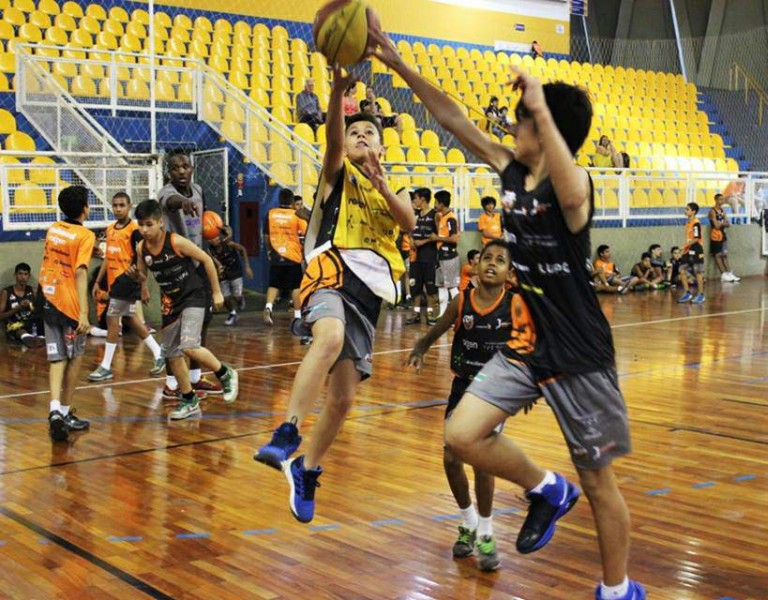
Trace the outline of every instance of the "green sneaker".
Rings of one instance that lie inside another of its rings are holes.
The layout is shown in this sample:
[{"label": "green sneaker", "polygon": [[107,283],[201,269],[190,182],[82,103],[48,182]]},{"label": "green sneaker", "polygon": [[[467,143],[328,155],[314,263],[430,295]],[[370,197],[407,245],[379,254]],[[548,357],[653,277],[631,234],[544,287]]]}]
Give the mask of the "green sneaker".
[{"label": "green sneaker", "polygon": [[161,356],[155,360],[152,368],[149,372],[150,376],[157,376],[163,373],[165,369],[166,364],[166,360],[161,353]]},{"label": "green sneaker", "polygon": [[169,413],[169,418],[172,420],[182,420],[197,415],[201,414],[201,411],[198,397],[195,395],[192,401],[183,400],[183,397],[174,410]]},{"label": "green sneaker", "polygon": [[500,565],[500,560],[498,556],[495,539],[491,536],[483,536],[478,539],[476,545],[478,553],[478,568],[482,571],[488,572],[497,570]]},{"label": "green sneaker", "polygon": [[220,379],[223,393],[223,399],[225,403],[232,403],[237,399],[239,388],[239,377],[237,371],[225,364],[227,370],[226,374]]},{"label": "green sneaker", "polygon": [[464,558],[473,555],[476,537],[476,530],[470,530],[460,525],[458,528],[459,530],[459,535],[453,547],[452,551],[455,558]]}]

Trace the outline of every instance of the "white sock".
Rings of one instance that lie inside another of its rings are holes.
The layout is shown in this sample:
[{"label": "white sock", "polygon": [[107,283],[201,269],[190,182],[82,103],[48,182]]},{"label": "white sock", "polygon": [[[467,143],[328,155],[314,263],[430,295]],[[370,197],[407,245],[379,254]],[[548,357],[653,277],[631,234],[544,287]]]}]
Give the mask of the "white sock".
[{"label": "white sock", "polygon": [[294,318],[296,319],[300,319],[302,315],[301,314],[301,310],[294,310]]},{"label": "white sock", "polygon": [[105,347],[105,351],[103,359],[100,366],[106,370],[110,370],[114,355],[116,350],[117,344],[115,343],[106,342]]},{"label": "white sock", "polygon": [[273,307],[273,304],[269,302],[265,304],[265,310],[267,310],[272,311]]},{"label": "white sock", "polygon": [[484,517],[480,516],[478,526],[477,533],[477,537],[480,538],[484,536],[493,536],[492,517]]},{"label": "white sock", "polygon": [[153,354],[155,361],[162,357],[162,350],[159,344],[155,340],[151,334],[144,340],[144,342]]},{"label": "white sock", "polygon": [[433,309],[431,306],[427,308],[427,313],[429,314],[433,313]]},{"label": "white sock", "polygon": [[97,327],[91,327],[89,331],[89,334],[93,337],[107,337],[107,331],[108,330]]},{"label": "white sock", "polygon": [[625,575],[624,581],[620,584],[616,586],[607,586],[601,582],[601,590],[600,595],[603,600],[617,600],[624,597],[629,590],[629,579]]},{"label": "white sock", "polygon": [[176,377],[172,375],[167,375],[166,378],[166,387],[171,390],[175,390],[178,389],[178,383]]},{"label": "white sock", "polygon": [[546,485],[554,484],[556,482],[556,478],[553,472],[547,470],[545,476],[543,479],[536,487],[530,490],[531,493],[541,493]]},{"label": "white sock", "polygon": [[190,378],[190,382],[192,385],[196,384],[201,380],[202,376],[202,370],[199,368],[195,369],[190,369],[189,374]]},{"label": "white sock", "polygon": [[237,311],[234,309],[229,312],[230,316],[237,316]]},{"label": "white sock", "polygon": [[449,291],[445,288],[439,288],[438,292],[439,304],[439,314],[442,315],[445,311],[447,307],[449,299]]},{"label": "white sock", "polygon": [[27,333],[22,333],[20,337],[22,340],[28,337],[34,337],[31,334]]},{"label": "white sock", "polygon": [[472,531],[476,530],[478,526],[478,515],[474,506],[475,505],[470,504],[470,506],[466,508],[462,509],[460,507],[460,511],[462,518],[464,527]]},{"label": "white sock", "polygon": [[61,414],[64,416],[68,415],[70,410],[70,406],[66,405],[61,405],[60,410]]},{"label": "white sock", "polygon": [[57,398],[56,400],[51,400],[50,402],[50,406],[49,410],[52,412],[56,411],[61,412],[61,407],[60,402]]},{"label": "white sock", "polygon": [[419,306],[415,306],[414,309],[415,313],[420,314],[421,310],[421,307]]}]

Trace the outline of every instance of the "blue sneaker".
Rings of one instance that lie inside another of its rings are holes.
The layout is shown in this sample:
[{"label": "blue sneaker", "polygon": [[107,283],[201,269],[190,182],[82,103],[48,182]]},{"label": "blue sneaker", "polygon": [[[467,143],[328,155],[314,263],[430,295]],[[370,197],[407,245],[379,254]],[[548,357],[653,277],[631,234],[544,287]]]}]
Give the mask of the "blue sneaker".
[{"label": "blue sneaker", "polygon": [[557,521],[571,510],[578,500],[580,493],[577,487],[569,482],[559,474],[555,473],[556,481],[546,486],[541,493],[526,492],[526,496],[530,503],[527,517],[518,535],[516,545],[518,552],[525,554],[534,552],[545,546],[553,536]]},{"label": "blue sneaker", "polygon": [[314,501],[315,489],[321,486],[317,480],[322,473],[322,468],[318,467],[309,471],[304,468],[303,462],[304,456],[302,455],[285,464],[284,473],[290,485],[290,493],[289,502],[292,514],[299,522],[308,523],[312,521],[314,514]]},{"label": "blue sneaker", "polygon": [[[630,580],[629,583],[629,589],[626,595],[625,595],[619,600],[645,600],[647,595],[646,591],[642,585],[634,581]],[[598,585],[595,591],[595,600],[604,600],[601,591],[601,585]]]},{"label": "blue sneaker", "polygon": [[693,300],[691,300],[692,304],[701,304],[705,302],[705,296],[703,293],[699,293]]},{"label": "blue sneaker", "polygon": [[691,295],[690,291],[686,291],[678,300],[678,303],[685,303],[690,302],[693,298],[692,293]]},{"label": "blue sneaker", "polygon": [[298,430],[295,424],[286,422],[279,426],[274,432],[271,441],[266,445],[260,448],[254,456],[254,460],[265,464],[277,470],[283,470],[283,462],[287,461],[292,454],[296,451],[300,444],[302,439],[298,434]]}]

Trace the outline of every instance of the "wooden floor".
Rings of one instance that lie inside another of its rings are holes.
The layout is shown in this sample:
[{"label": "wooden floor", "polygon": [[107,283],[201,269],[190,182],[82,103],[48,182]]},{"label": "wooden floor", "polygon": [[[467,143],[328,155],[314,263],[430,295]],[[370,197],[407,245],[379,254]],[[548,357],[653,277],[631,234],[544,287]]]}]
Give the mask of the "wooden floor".
[{"label": "wooden floor", "polygon": [[[99,363],[103,342],[91,339],[76,408],[93,423],[91,431],[68,444],[52,444],[47,437],[47,368],[42,351],[22,351],[0,343],[0,482],[0,597],[16,599],[153,598],[237,599],[270,598],[469,599],[473,598],[588,599],[599,576],[598,557],[589,505],[580,501],[546,549],[528,557],[514,553],[514,540],[526,509],[519,490],[504,482],[498,483],[495,526],[503,563],[497,574],[480,574],[473,559],[453,560],[450,552],[459,518],[441,467],[442,402],[449,388],[448,340],[432,354],[422,375],[402,372],[401,363],[421,329],[402,326],[407,313],[387,312],[379,328],[374,378],[364,385],[354,410],[326,461],[315,521],[310,527],[294,522],[287,505],[287,484],[280,474],[254,462],[251,455],[280,420],[294,372],[305,350],[286,332],[290,313],[280,313],[274,331],[263,328],[258,313],[250,312],[235,329],[222,328],[219,316],[208,347],[240,370],[241,392],[237,403],[205,402],[203,418],[169,424],[165,416],[170,406],[160,398],[162,379],[148,379],[149,352],[129,335],[116,355],[116,380],[106,385],[87,384],[84,376]],[[602,299],[614,331],[623,389],[630,409],[635,453],[615,465],[634,518],[631,575],[647,585],[652,599],[768,599],[768,353],[768,283],[760,277],[724,288],[711,282],[704,306],[676,305],[673,293],[646,293]],[[505,429],[542,465],[574,475],[550,409],[540,405],[530,415],[513,420]]]}]

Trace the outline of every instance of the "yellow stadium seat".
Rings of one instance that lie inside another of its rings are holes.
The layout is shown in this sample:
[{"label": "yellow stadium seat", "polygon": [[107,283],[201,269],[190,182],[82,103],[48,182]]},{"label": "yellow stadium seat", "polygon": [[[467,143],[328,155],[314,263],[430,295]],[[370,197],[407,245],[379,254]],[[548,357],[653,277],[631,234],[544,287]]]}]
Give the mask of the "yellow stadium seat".
[{"label": "yellow stadium seat", "polygon": [[5,73],[15,73],[15,55],[11,53],[2,53],[0,56],[0,72]]},{"label": "yellow stadium seat", "polygon": [[[135,22],[144,26],[148,26],[150,22],[149,18],[149,14],[146,10],[142,9],[135,9],[131,14],[131,22]],[[156,25],[159,26],[167,27],[156,18],[155,21]]]},{"label": "yellow stadium seat", "polygon": [[3,10],[3,20],[11,24],[16,26],[20,26],[26,23],[26,17],[22,11],[17,8],[13,7],[8,7]]},{"label": "yellow stadium seat", "polygon": [[124,32],[124,28],[122,24],[118,21],[110,18],[104,21],[102,27],[102,31],[111,33],[117,37],[123,36]]},{"label": "yellow stadium seat", "polygon": [[189,82],[183,82],[179,84],[177,92],[177,100],[183,102],[192,102],[192,84]]},{"label": "yellow stadium seat", "polygon": [[156,81],[155,90],[156,97],[156,101],[163,102],[175,102],[177,98],[173,85],[166,81]]},{"label": "yellow stadium seat", "polygon": [[194,19],[193,25],[193,30],[199,30],[209,32],[213,30],[213,27],[210,20],[204,16],[199,16]]},{"label": "yellow stadium seat", "polygon": [[407,113],[402,113],[400,114],[402,125],[403,131],[410,130],[416,131],[416,126],[415,121],[411,115]]},{"label": "yellow stadium seat", "polygon": [[401,145],[408,147],[421,147],[421,141],[417,132],[412,129],[407,129],[409,130],[404,130],[401,136]]},{"label": "yellow stadium seat", "polygon": [[445,163],[446,159],[444,154],[442,150],[438,148],[429,148],[427,155],[427,162],[434,163]]},{"label": "yellow stadium seat", "polygon": [[391,147],[389,146],[400,147],[400,138],[396,130],[388,128],[383,131],[383,138],[382,142],[385,147]]},{"label": "yellow stadium seat", "polygon": [[182,13],[178,13],[173,19],[173,26],[176,27],[187,30],[193,30],[193,23],[191,19],[186,15]]},{"label": "yellow stadium seat", "polygon": [[249,148],[251,156],[249,157],[253,162],[258,163],[263,163],[267,162],[267,155],[266,148],[263,143],[256,141],[252,141]]},{"label": "yellow stadium seat", "polygon": [[65,78],[73,78],[77,76],[78,72],[77,64],[73,62],[54,62],[51,72],[55,75],[58,75]]},{"label": "yellow stadium seat", "polygon": [[64,3],[62,9],[62,13],[70,16],[76,19],[81,19],[84,15],[83,11],[81,7],[78,3],[72,1],[68,1]]},{"label": "yellow stadium seat", "polygon": [[5,149],[7,150],[26,151],[33,152],[36,150],[33,138],[24,132],[16,131],[7,136],[5,142]]},{"label": "yellow stadium seat", "polygon": [[301,185],[317,185],[318,181],[319,181],[318,174],[316,167],[309,161],[303,161],[301,168]]},{"label": "yellow stadium seat", "polygon": [[0,109],[0,134],[9,134],[15,132],[17,129],[16,122],[15,118],[12,113],[4,109]]},{"label": "yellow stadium seat", "polygon": [[133,21],[127,23],[125,31],[127,35],[132,35],[141,40],[145,39],[147,36],[147,31],[145,26],[140,23]]},{"label": "yellow stadium seat", "polygon": [[36,8],[33,0],[13,0],[13,7],[18,9],[25,13],[30,13],[35,12]]},{"label": "yellow stadium seat", "polygon": [[56,0],[40,0],[38,6],[38,10],[50,16],[54,17],[61,13],[60,8]]},{"label": "yellow stadium seat", "polygon": [[85,96],[94,97],[98,95],[96,86],[93,80],[89,77],[82,75],[78,75],[73,79],[70,91],[73,96]]},{"label": "yellow stadium seat", "polygon": [[114,34],[106,31],[103,31],[97,35],[96,40],[96,47],[100,49],[112,50],[116,50],[118,46],[117,39]]},{"label": "yellow stadium seat", "polygon": [[0,21],[0,40],[9,40],[14,39],[15,35],[16,35],[14,27],[10,22],[4,21]]},{"label": "yellow stadium seat", "polygon": [[277,162],[294,162],[294,152],[290,145],[287,142],[280,138],[281,139],[276,139],[271,142],[268,151],[268,157],[270,161]]},{"label": "yellow stadium seat", "polygon": [[[163,12],[155,12],[154,17],[155,24],[156,28],[168,29],[172,27],[173,23],[170,17],[167,13]],[[147,18],[146,22],[142,22],[142,24],[149,25],[149,16],[147,13]]]},{"label": "yellow stadium seat", "polygon": [[406,155],[407,161],[410,163],[419,163],[426,162],[426,157],[422,149],[417,147],[408,148]]},{"label": "yellow stadium seat", "polygon": [[87,17],[91,17],[99,21],[103,21],[107,19],[107,14],[105,10],[101,5],[95,4],[91,4],[87,6],[85,13]]},{"label": "yellow stadium seat", "polygon": [[685,203],[685,190],[679,190],[672,188],[668,188],[663,191],[662,197],[664,206],[669,207],[682,207]]},{"label": "yellow stadium seat", "polygon": [[[8,182],[15,184],[26,183],[26,174],[24,168],[20,168],[16,169],[8,169],[7,172]],[[21,163],[16,157],[6,156],[0,156],[0,164],[11,164],[16,165]]]},{"label": "yellow stadium seat", "polygon": [[466,164],[466,159],[461,150],[457,148],[452,148],[448,150],[446,160],[448,163],[455,164]]},{"label": "yellow stadium seat", "polygon": [[28,184],[19,187],[14,190],[12,201],[13,206],[16,210],[33,212],[43,210],[47,210],[50,208],[45,190],[39,186],[32,184]]},{"label": "yellow stadium seat", "polygon": [[406,157],[404,152],[402,148],[393,146],[386,149],[385,158],[386,162],[391,162],[402,163],[406,162]]},{"label": "yellow stadium seat", "polygon": [[251,26],[246,22],[241,20],[236,22],[232,30],[233,34],[235,38],[241,37],[246,38],[251,38]]},{"label": "yellow stadium seat", "polygon": [[78,30],[82,30],[94,35],[98,34],[101,30],[100,22],[96,19],[90,16],[85,16],[80,19],[78,26]]},{"label": "yellow stadium seat", "polygon": [[222,120],[220,105],[213,101],[206,101],[203,106],[203,118],[208,121],[219,122]]},{"label": "yellow stadium seat", "polygon": [[424,130],[421,136],[421,146],[427,148],[440,148],[440,142],[439,138],[435,132],[431,130]]},{"label": "yellow stadium seat", "polygon": [[250,85],[249,84],[248,77],[243,72],[232,70],[228,78],[228,81],[240,89],[243,90],[249,89]]},{"label": "yellow stadium seat", "polygon": [[277,162],[272,164],[270,169],[279,183],[286,186],[292,186],[296,184],[294,173],[290,165],[284,162]]},{"label": "yellow stadium seat", "polygon": [[28,19],[28,23],[36,26],[42,29],[46,29],[52,25],[50,16],[46,13],[38,10],[30,14]]},{"label": "yellow stadium seat", "polygon": [[304,123],[298,123],[294,128],[295,134],[302,139],[311,144],[316,144],[315,134],[311,127]]},{"label": "yellow stadium seat", "polygon": [[245,141],[242,124],[238,122],[230,120],[224,120],[221,125],[222,129],[222,133],[225,138],[232,143],[241,144]]},{"label": "yellow stadium seat", "polygon": [[[34,168],[30,166],[28,171],[29,181],[36,184],[50,185],[56,183],[57,175],[57,171],[54,169],[41,167],[39,168]],[[52,158],[48,157],[36,157],[31,161],[30,165],[49,165],[56,164]]]}]

